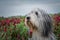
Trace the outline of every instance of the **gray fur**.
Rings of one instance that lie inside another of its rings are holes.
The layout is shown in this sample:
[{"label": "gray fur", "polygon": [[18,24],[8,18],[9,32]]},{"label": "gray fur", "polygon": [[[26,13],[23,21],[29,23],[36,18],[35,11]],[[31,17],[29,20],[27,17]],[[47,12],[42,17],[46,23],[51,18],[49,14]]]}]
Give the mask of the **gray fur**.
[{"label": "gray fur", "polygon": [[[31,10],[33,11],[26,15],[28,16],[25,17],[30,17],[31,19],[29,20],[33,23],[31,24],[37,25],[35,26],[39,29],[35,31],[37,32],[33,32],[32,38],[29,38],[29,40],[56,40],[55,36],[52,30],[52,20],[50,16],[44,11],[40,9],[36,8],[38,9]],[[25,24],[28,26],[26,23],[27,18],[26,20],[25,18]],[[35,13],[36,13],[36,14],[35,15]],[[37,15],[37,13],[38,13],[38,14]]]}]

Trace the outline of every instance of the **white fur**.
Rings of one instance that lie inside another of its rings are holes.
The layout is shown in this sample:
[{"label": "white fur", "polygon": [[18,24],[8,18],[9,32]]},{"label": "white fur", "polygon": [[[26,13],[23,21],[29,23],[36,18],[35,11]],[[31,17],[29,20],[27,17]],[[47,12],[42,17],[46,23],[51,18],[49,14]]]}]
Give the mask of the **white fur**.
[{"label": "white fur", "polygon": [[[32,10],[30,13],[26,15],[26,17],[30,17],[30,20],[34,26],[35,25],[39,29],[33,32],[33,34],[32,34],[32,38],[29,38],[29,40],[56,40],[55,36],[52,30],[52,28],[50,29],[51,30],[51,32],[49,32],[48,37],[42,36],[43,30],[45,30],[45,28],[43,22],[46,21],[46,19],[47,19],[47,21],[51,22],[50,21],[53,22],[51,21],[51,18],[48,18],[51,16],[48,17],[48,14],[46,12],[42,10],[37,8],[37,9]],[[27,27],[28,25],[26,24],[27,19],[25,18],[25,23]],[[38,18],[37,15],[35,14],[35,12],[38,12]],[[44,16],[45,15],[45,17]],[[45,18],[47,18],[45,19]],[[47,25],[48,25],[48,24]],[[52,26],[52,25],[51,25]]]}]

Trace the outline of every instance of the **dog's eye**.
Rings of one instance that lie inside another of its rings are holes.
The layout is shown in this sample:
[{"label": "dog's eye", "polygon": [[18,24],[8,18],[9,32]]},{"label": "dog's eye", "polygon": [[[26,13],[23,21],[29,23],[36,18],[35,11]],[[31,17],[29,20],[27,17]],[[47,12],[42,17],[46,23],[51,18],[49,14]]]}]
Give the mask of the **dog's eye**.
[{"label": "dog's eye", "polygon": [[35,12],[36,15],[38,15],[38,12]]}]

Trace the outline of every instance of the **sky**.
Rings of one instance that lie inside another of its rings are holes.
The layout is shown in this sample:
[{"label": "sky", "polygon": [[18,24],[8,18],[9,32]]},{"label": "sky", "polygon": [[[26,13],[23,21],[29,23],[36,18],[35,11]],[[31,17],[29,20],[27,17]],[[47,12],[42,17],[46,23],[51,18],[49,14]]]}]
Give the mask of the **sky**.
[{"label": "sky", "polygon": [[25,15],[35,8],[39,8],[44,10],[48,13],[54,13],[52,14],[60,12],[60,0],[0,0],[0,16],[8,17],[11,16],[21,15]]}]

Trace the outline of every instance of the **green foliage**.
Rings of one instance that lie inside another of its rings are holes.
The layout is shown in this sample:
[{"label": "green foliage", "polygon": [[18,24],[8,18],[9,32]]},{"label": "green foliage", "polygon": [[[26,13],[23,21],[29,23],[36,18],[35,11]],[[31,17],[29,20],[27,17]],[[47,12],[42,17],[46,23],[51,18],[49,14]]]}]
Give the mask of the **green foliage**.
[{"label": "green foliage", "polygon": [[24,24],[24,22],[19,23],[21,24],[16,24],[16,26],[14,26],[11,24],[8,28],[7,26],[7,31],[5,33],[4,31],[0,32],[0,40],[18,40],[18,39],[22,40],[22,36],[25,40],[28,40],[28,29]]},{"label": "green foliage", "polygon": [[60,13],[57,13],[59,14],[55,14],[53,17],[54,21],[54,32],[57,37],[57,40],[60,40]]},{"label": "green foliage", "polygon": [[[2,31],[0,31],[0,40],[21,40],[24,39],[24,40],[28,40],[29,35],[28,35],[28,31],[29,29],[24,25],[24,21],[22,20],[19,24],[16,24],[16,26],[12,25],[12,23],[10,24],[10,26],[6,26],[7,27],[7,31],[6,32],[4,32],[4,29],[2,25]],[[54,26],[54,32],[57,37],[57,40],[60,40],[60,24],[59,25],[57,21],[54,21],[54,24],[55,24]],[[20,16],[21,19],[24,19],[25,18],[25,16]],[[52,19],[54,17],[54,14],[50,14],[50,16],[52,16]],[[0,20],[4,20],[5,18],[1,17]],[[60,13],[57,14],[60,15]],[[55,24],[57,22],[57,24]],[[54,19],[55,20],[55,19]],[[57,24],[58,24],[58,25]]]}]

